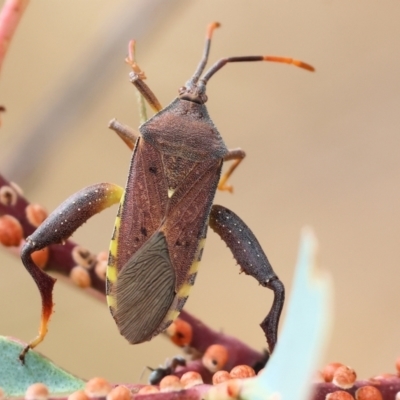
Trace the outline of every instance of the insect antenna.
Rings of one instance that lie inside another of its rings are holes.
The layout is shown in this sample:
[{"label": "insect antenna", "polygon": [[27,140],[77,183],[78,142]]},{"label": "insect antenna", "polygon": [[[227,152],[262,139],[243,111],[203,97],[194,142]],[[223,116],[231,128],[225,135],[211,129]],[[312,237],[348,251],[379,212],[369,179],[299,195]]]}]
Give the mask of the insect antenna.
[{"label": "insect antenna", "polygon": [[220,27],[220,23],[216,22],[213,22],[208,25],[206,33],[206,40],[204,48],[203,55],[196,70],[194,74],[190,80],[190,82],[195,83],[198,81],[207,63],[210,51],[211,41],[213,33],[213,32],[216,28]]},{"label": "insect antenna", "polygon": [[274,56],[252,56],[230,57],[221,59],[214,64],[204,75],[200,80],[204,85],[205,85],[212,76],[221,68],[228,63],[235,62],[242,62],[265,61],[276,62],[290,64],[305,69],[309,71],[315,71],[314,67],[302,61],[291,58],[286,57]]}]

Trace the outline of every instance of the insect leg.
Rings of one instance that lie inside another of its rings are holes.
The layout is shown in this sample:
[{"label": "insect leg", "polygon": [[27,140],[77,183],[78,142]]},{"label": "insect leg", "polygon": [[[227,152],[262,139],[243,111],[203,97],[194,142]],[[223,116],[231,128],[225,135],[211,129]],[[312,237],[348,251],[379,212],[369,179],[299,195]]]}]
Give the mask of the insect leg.
[{"label": "insect leg", "polygon": [[237,262],[245,273],[252,276],[263,286],[273,290],[274,294],[274,298],[272,306],[267,316],[260,325],[266,336],[270,352],[272,352],[277,342],[277,333],[279,321],[285,298],[284,287],[282,283],[274,272],[267,258],[255,236],[247,226],[236,214],[222,206],[218,205],[213,205],[210,215],[209,225],[225,242],[232,252]]},{"label": "insect leg", "polygon": [[114,118],[110,121],[108,126],[111,130],[115,131],[128,147],[132,150],[134,148],[136,141],[139,136],[139,134],[134,130],[128,126],[121,123]]},{"label": "insect leg", "polygon": [[37,228],[35,232],[26,239],[26,242],[21,251],[21,257],[23,264],[34,280],[40,292],[42,300],[42,310],[40,327],[38,336],[29,343],[20,355],[20,359],[23,363],[26,354],[30,348],[37,346],[44,338],[47,333],[47,328],[53,308],[52,293],[54,284],[56,280],[40,269],[33,261],[31,256],[33,252],[40,250],[47,246],[54,244],[62,243],[70,237],[76,229],[86,222],[89,218],[110,206],[119,202],[124,190],[116,185],[109,183],[100,183],[88,187],[81,190],[70,197],[54,210],[42,224]]},{"label": "insect leg", "polygon": [[233,186],[226,183],[227,181],[234,171],[242,161],[245,158],[246,154],[242,149],[238,148],[236,149],[232,149],[225,155],[224,160],[225,161],[235,160],[233,164],[229,167],[228,171],[224,173],[221,177],[219,182],[218,187],[219,190],[228,191],[232,193],[233,191]]},{"label": "insect leg", "polygon": [[135,60],[135,41],[131,40],[129,43],[129,55],[125,60],[127,64],[131,66],[132,71],[129,76],[131,82],[142,95],[146,100],[152,109],[156,112],[161,111],[162,107],[155,95],[152,91],[144,81],[146,78],[145,74],[140,68],[137,64]]}]

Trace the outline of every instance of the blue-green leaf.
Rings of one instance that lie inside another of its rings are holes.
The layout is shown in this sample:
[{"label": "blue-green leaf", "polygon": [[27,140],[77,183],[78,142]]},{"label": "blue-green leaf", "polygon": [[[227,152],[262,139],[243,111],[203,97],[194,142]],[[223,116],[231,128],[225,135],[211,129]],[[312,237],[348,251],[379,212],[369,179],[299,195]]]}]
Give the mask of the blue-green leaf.
[{"label": "blue-green leaf", "polygon": [[332,286],[330,276],[325,272],[315,269],[316,239],[310,229],[304,229],[301,240],[299,255],[295,273],[294,282],[284,326],[276,347],[267,365],[260,375],[256,377],[239,381],[228,381],[211,389],[207,394],[208,400],[218,400],[230,398],[237,398],[243,400],[306,400],[310,398],[311,380],[316,371],[327,340],[332,320]]},{"label": "blue-green leaf", "polygon": [[37,352],[29,351],[26,356],[24,366],[20,361],[18,356],[25,346],[13,339],[0,336],[0,386],[4,391],[6,396],[24,396],[26,389],[33,383],[41,382],[47,386],[51,394],[63,394],[73,392],[84,387],[85,382],[56,366],[49,360]]}]

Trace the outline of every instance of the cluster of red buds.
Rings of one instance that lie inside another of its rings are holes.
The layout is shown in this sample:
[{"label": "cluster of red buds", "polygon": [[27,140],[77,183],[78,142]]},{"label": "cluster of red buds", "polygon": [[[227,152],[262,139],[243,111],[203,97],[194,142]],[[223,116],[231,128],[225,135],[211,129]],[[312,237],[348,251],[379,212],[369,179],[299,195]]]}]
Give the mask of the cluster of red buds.
[{"label": "cluster of red buds", "polygon": [[[83,389],[72,393],[67,397],[58,399],[67,400],[90,400],[94,399],[115,400],[129,400],[135,398],[142,400],[152,399],[167,400],[199,400],[205,397],[209,400],[219,400],[218,395],[206,395],[211,386],[204,383],[200,373],[188,371],[179,377],[175,375],[167,375],[156,385],[142,385],[138,384],[118,385],[113,385],[104,379],[96,377],[88,381]],[[400,358],[396,362],[397,374],[387,374],[375,377],[368,380],[357,381],[355,371],[351,368],[339,363],[330,363],[320,372],[319,377],[325,381],[314,384],[313,400],[398,400],[400,396]],[[212,379],[214,385],[220,385],[229,381],[229,398],[239,398],[239,380],[254,377],[256,372],[249,366],[243,365],[234,368],[229,372],[223,370],[215,372]],[[39,382],[30,386],[25,393],[25,400],[47,400],[52,397],[47,387]],[[1,389],[0,390],[0,399],[3,399]]]}]

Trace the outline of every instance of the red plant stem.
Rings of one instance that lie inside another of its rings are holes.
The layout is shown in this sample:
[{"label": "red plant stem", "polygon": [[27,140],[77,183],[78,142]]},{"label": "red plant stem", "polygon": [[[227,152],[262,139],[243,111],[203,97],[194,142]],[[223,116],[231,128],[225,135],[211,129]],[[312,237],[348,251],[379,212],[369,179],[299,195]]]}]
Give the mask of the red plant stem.
[{"label": "red plant stem", "polygon": [[14,33],[25,10],[30,0],[6,0],[0,13],[0,71],[10,43],[13,37]]}]

